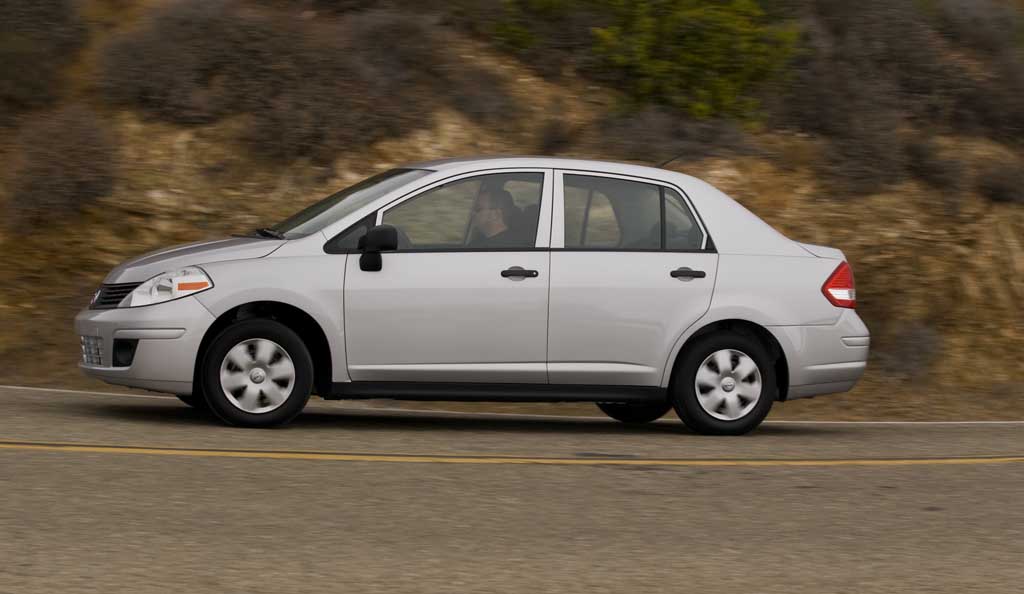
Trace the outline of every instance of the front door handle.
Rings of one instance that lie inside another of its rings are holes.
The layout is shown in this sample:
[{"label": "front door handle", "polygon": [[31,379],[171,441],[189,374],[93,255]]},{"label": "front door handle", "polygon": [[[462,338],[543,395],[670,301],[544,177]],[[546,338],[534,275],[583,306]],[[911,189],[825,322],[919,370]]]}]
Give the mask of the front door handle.
[{"label": "front door handle", "polygon": [[705,271],[699,270],[693,270],[686,267],[682,267],[671,271],[670,275],[674,278],[686,279],[701,278],[707,277]]},{"label": "front door handle", "polygon": [[500,272],[503,278],[534,278],[539,276],[539,272],[536,270],[525,269],[518,266],[514,266]]}]

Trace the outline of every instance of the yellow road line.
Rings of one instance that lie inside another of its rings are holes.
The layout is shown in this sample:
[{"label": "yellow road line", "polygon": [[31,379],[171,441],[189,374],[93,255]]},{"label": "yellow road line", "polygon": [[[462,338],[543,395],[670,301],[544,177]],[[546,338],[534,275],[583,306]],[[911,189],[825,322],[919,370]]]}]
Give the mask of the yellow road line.
[{"label": "yellow road line", "polygon": [[573,458],[497,456],[433,455],[309,452],[291,451],[231,450],[186,449],[82,444],[0,441],[0,450],[149,455],[193,457],[365,462],[410,463],[553,465],[590,466],[657,466],[680,467],[791,467],[969,465],[1019,463],[1024,462],[1024,456],[873,459],[647,459],[621,458]]}]

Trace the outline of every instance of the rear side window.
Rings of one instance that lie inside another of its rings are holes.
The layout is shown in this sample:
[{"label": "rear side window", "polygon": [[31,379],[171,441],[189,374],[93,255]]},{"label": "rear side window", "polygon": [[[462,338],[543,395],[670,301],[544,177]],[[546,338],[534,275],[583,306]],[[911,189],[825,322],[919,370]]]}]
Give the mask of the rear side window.
[{"label": "rear side window", "polygon": [[606,177],[565,174],[563,178],[565,248],[574,249],[609,249],[626,251],[635,250],[700,250],[703,243],[703,234],[682,197],[676,191],[658,185]]},{"label": "rear side window", "polygon": [[669,188],[663,188],[665,203],[665,229],[666,250],[700,250],[704,240],[704,234],[694,219],[690,210],[681,196],[675,191]]}]

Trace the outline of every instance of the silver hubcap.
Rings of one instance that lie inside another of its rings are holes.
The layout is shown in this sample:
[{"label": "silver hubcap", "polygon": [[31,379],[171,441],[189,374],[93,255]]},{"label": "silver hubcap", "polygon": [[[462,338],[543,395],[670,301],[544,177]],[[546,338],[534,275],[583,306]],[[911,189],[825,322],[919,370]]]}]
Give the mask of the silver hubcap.
[{"label": "silver hubcap", "polygon": [[293,389],[295,381],[295,369],[291,358],[281,346],[270,340],[258,338],[242,341],[229,350],[220,367],[220,380],[223,393],[231,404],[248,413],[258,414],[270,412],[281,406],[289,397]]},{"label": "silver hubcap", "polygon": [[742,418],[754,408],[761,396],[761,375],[758,367],[751,357],[740,351],[731,349],[723,349],[710,354],[698,368],[695,381],[695,391],[699,403],[703,410],[716,419],[730,421]]}]

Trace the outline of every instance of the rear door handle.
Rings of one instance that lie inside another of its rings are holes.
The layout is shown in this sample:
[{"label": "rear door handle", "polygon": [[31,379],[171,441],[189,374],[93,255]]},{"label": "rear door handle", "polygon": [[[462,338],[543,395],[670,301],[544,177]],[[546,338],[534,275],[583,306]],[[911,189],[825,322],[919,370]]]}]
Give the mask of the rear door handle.
[{"label": "rear door handle", "polygon": [[518,266],[514,266],[502,271],[501,272],[501,276],[505,278],[534,278],[539,276],[539,272],[536,270],[525,269]]},{"label": "rear door handle", "polygon": [[695,270],[685,267],[681,267],[670,272],[671,277],[684,279],[703,278],[707,277],[705,271],[699,270]]}]

